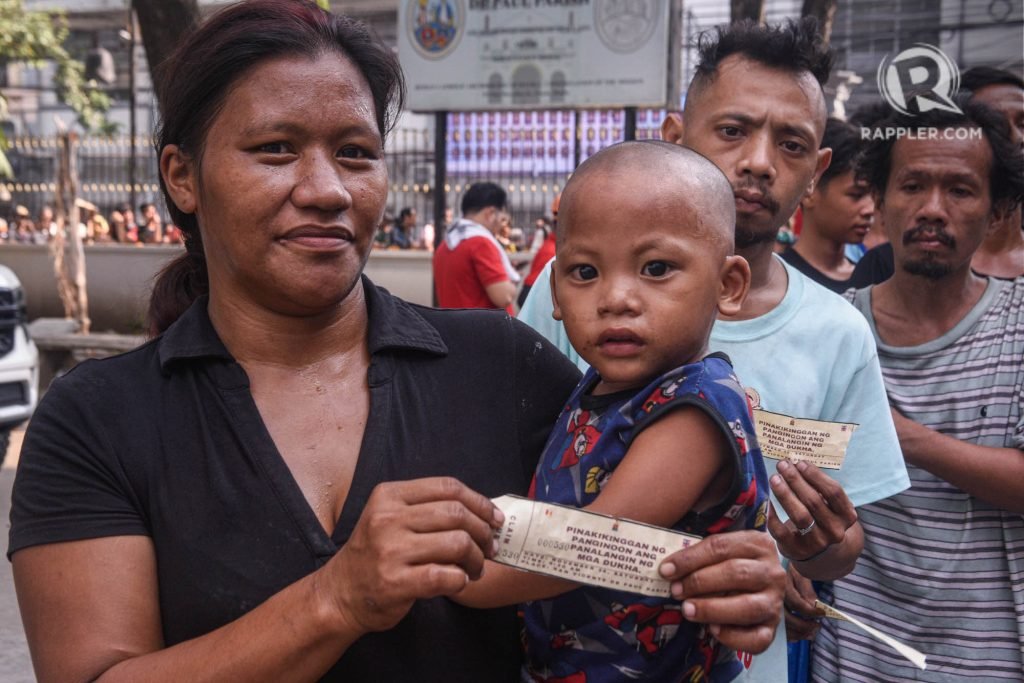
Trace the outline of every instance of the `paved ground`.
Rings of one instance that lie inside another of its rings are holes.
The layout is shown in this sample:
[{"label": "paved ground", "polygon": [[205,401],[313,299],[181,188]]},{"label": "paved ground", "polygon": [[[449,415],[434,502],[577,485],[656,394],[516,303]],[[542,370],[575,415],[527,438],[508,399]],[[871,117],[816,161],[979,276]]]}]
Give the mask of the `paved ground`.
[{"label": "paved ground", "polygon": [[0,472],[0,531],[2,535],[0,546],[3,550],[3,555],[0,559],[0,680],[4,683],[31,683],[34,679],[30,660],[16,600],[10,566],[6,558],[7,536],[9,524],[10,495],[23,432],[19,430],[13,433],[11,446]]}]

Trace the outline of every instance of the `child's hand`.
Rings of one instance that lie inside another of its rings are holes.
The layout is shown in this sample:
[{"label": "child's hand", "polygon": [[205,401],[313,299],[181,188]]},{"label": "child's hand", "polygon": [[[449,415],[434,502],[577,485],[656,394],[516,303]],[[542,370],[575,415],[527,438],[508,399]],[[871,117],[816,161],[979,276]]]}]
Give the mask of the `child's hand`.
[{"label": "child's hand", "polygon": [[661,575],[672,582],[671,591],[674,598],[683,600],[683,613],[688,621],[710,624],[711,632],[727,647],[755,654],[762,652],[771,644],[781,617],[787,575],[780,564],[775,544],[767,533],[745,530],[712,535],[693,546],[669,555],[660,566]]}]

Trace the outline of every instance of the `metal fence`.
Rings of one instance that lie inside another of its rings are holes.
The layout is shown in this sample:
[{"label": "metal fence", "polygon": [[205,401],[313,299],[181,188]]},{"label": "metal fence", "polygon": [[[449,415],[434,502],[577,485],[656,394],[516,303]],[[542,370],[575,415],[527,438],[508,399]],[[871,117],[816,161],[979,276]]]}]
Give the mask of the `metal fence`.
[{"label": "metal fence", "polygon": [[[571,111],[461,113],[448,115],[446,203],[457,214],[462,193],[473,182],[488,180],[507,188],[513,224],[522,228],[528,240],[534,220],[544,215],[576,165],[598,150],[625,139],[624,110]],[[158,159],[151,139],[142,136],[88,137],[81,137],[78,153],[79,193],[106,215],[126,204],[152,202],[167,216],[158,185]],[[405,207],[416,209],[421,225],[433,217],[435,148],[432,128],[402,128],[393,132],[386,144],[390,186],[387,210],[392,217]],[[52,205],[56,186],[58,138],[15,137],[7,151],[15,176],[3,182],[0,194],[0,216],[12,215],[16,206],[24,206],[34,218],[44,205]],[[637,114],[636,138],[657,138],[664,110],[640,110]],[[130,157],[135,154],[134,203],[130,175]]]},{"label": "metal fence", "polygon": [[[158,182],[158,160],[151,140],[137,135],[133,142],[128,136],[82,137],[78,149],[79,196],[97,206],[104,216],[132,200],[132,184],[130,180],[130,158],[134,150],[135,159],[134,198],[136,211],[141,203],[152,202],[163,208]],[[15,206],[22,206],[28,209],[32,217],[37,216],[44,205],[53,205],[57,178],[58,138],[54,137],[16,137],[10,140],[10,147],[6,152],[14,172],[14,177],[3,182],[8,206],[3,206],[3,214],[12,213]]]},{"label": "metal fence", "polygon": [[[462,194],[471,183],[485,180],[498,183],[508,191],[513,224],[521,228],[527,241],[531,239],[534,220],[548,214],[551,203],[577,165],[596,152],[625,138],[625,112],[620,109],[608,110],[585,110],[468,112],[449,114],[447,118],[445,204],[457,215]],[[388,143],[387,157],[391,182],[388,209],[393,215],[405,207],[416,209],[422,222],[429,221],[434,209],[434,131],[429,129],[414,130],[405,129],[396,132]],[[656,139],[666,111],[659,109],[642,109],[637,112],[636,139]]]}]

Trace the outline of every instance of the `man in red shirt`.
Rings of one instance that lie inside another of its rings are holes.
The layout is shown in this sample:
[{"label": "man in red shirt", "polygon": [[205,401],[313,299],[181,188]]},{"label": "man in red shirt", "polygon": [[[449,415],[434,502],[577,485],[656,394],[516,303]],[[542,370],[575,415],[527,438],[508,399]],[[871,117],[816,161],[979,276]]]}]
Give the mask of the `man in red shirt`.
[{"label": "man in red shirt", "polygon": [[551,204],[552,224],[546,235],[544,240],[538,249],[532,261],[530,270],[523,283],[517,302],[520,308],[524,303],[528,294],[534,283],[548,262],[555,257],[555,230],[558,218],[558,209],[560,202],[560,193],[555,196]]},{"label": "man in red shirt", "polygon": [[506,210],[507,196],[504,190],[494,183],[483,182],[472,185],[463,196],[461,205],[462,217],[449,227],[441,244],[435,252],[433,260],[434,282],[439,306],[443,308],[485,308],[504,309],[512,314],[512,304],[520,278],[495,236],[501,224],[501,214]]}]

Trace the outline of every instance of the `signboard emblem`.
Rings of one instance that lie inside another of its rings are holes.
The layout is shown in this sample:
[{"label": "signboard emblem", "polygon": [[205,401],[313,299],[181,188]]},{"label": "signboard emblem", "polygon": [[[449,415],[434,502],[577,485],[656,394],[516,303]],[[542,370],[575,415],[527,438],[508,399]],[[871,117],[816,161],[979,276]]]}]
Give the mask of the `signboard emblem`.
[{"label": "signboard emblem", "polygon": [[[459,112],[588,108],[661,107],[678,102],[680,41],[670,37],[670,25],[682,0],[399,0],[398,53],[408,83],[409,110]],[[533,159],[535,154],[555,160],[566,150],[548,139],[549,130],[535,123],[528,128],[531,134],[507,147],[494,142],[495,158]],[[470,146],[477,131],[475,122],[461,129],[460,151],[463,162],[487,158],[491,151]],[[593,135],[611,136],[615,123],[603,121]],[[499,136],[505,127],[497,126],[494,133]],[[573,158],[570,144],[566,158]]]},{"label": "signboard emblem", "polygon": [[652,36],[662,12],[660,7],[662,0],[597,0],[594,5],[595,28],[600,39],[610,50],[622,53],[630,53],[635,51],[646,43]]},{"label": "signboard emblem", "polygon": [[466,16],[464,0],[407,0],[407,31],[412,45],[421,55],[429,59],[441,59],[454,50],[464,32]]}]

